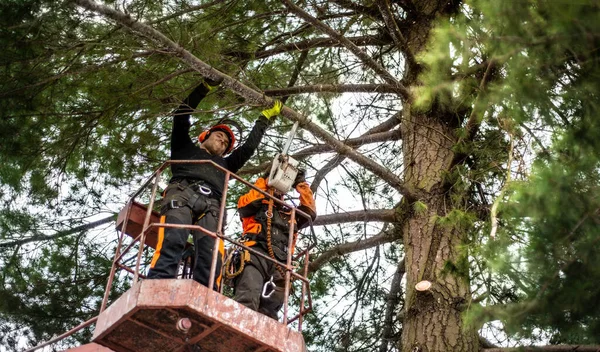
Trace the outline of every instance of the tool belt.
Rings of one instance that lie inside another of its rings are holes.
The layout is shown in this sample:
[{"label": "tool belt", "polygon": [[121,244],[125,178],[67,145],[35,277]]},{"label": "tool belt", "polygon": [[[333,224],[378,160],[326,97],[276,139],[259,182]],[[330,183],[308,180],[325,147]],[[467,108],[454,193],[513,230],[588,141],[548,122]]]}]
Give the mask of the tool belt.
[{"label": "tool belt", "polygon": [[180,180],[172,181],[165,190],[165,195],[161,209],[161,214],[165,214],[169,209],[176,209],[184,207],[188,207],[192,212],[194,216],[200,216],[210,211],[213,216],[217,217],[220,209],[220,198],[202,181],[190,182],[184,178]]}]

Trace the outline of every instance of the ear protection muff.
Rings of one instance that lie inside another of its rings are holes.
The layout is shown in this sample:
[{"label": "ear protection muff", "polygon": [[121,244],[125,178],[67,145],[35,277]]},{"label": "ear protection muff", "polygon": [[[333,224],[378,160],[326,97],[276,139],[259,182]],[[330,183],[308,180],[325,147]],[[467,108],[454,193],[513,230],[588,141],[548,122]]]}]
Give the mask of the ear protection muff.
[{"label": "ear protection muff", "polygon": [[210,132],[209,130],[205,130],[207,131],[203,131],[198,137],[198,139],[200,143],[204,142],[208,136]]}]

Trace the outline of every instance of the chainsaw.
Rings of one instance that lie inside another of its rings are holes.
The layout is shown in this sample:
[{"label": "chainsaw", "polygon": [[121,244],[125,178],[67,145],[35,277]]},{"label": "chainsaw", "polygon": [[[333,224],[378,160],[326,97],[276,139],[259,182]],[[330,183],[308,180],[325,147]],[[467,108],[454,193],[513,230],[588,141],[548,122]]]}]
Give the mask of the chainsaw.
[{"label": "chainsaw", "polygon": [[298,166],[299,162],[287,154],[298,127],[298,122],[295,122],[290,132],[286,143],[281,153],[276,155],[273,161],[269,176],[268,186],[276,189],[284,194],[290,191],[294,181],[298,172]]}]

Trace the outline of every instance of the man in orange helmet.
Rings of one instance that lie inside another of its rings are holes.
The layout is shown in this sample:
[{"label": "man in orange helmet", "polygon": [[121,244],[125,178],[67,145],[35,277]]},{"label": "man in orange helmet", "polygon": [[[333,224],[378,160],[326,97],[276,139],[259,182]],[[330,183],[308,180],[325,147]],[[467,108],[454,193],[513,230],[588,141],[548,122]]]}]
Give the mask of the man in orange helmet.
[{"label": "man in orange helmet", "polygon": [[[264,110],[256,122],[245,143],[233,151],[235,140],[234,134],[227,125],[218,124],[198,136],[200,145],[193,143],[189,136],[190,126],[190,115],[207,93],[221,83],[205,79],[185,100],[174,113],[171,140],[171,160],[210,160],[230,171],[235,173],[249,160],[257,148],[268,126],[281,111],[282,103],[276,100],[273,108]],[[225,181],[225,173],[207,164],[171,164],[172,177],[166,189],[161,209],[161,223],[180,224],[188,225],[195,224],[213,232],[217,232],[221,198]],[[189,234],[189,230],[172,228],[160,228],[157,245],[147,277],[151,279],[168,278],[175,278]],[[192,277],[201,284],[208,286],[215,239],[209,235],[199,231],[191,231],[194,238],[195,260]],[[219,253],[217,257],[217,270],[213,288],[219,290],[221,283],[220,269],[222,265],[224,250],[223,242],[219,240]]]},{"label": "man in orange helmet", "polygon": [[[298,230],[308,226],[310,220],[296,213],[293,234],[292,247],[288,248],[291,210],[268,199],[261,193],[253,189],[247,193],[240,197],[238,203],[238,212],[242,221],[243,231],[242,241],[245,245],[269,256],[280,263],[286,263],[288,252],[294,253]],[[252,309],[277,320],[279,311],[283,305],[284,299],[285,271],[282,267],[251,253],[248,258],[239,258],[245,261],[242,271],[234,280],[234,300]],[[299,170],[292,186],[300,195],[300,204],[297,208],[310,216],[314,222],[316,216],[316,208],[313,193],[305,179],[305,170]],[[268,179],[260,176],[253,185],[266,192],[268,191]]]}]

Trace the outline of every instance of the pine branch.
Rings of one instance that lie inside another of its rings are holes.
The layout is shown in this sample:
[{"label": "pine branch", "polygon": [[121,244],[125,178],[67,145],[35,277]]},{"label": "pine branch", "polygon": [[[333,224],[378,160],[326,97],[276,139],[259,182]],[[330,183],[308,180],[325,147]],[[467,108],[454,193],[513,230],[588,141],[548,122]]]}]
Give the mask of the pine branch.
[{"label": "pine branch", "polygon": [[[249,104],[266,107],[272,106],[274,100],[267,98],[264,94],[251,88],[210,66],[170,39],[160,32],[145,24],[137,21],[130,16],[107,6],[101,5],[89,0],[74,0],[75,3],[84,8],[104,15],[127,27],[158,44],[165,46],[175,54],[205,77],[215,80],[223,79],[221,86],[230,89],[235,93],[246,99]],[[305,117],[284,105],[281,114],[292,121],[298,121],[301,127],[309,131],[315,136],[331,146],[337,153],[345,155],[349,158],[381,178],[409,199],[420,199],[425,198],[425,193],[416,189],[408,188],[400,178],[389,170],[363,155],[357,152],[351,147],[336,139],[329,133]],[[392,84],[397,85],[398,89],[408,96],[407,90],[384,70]],[[371,62],[377,64],[370,58]]]},{"label": "pine branch", "polygon": [[341,213],[336,214],[320,215],[317,218],[313,223],[314,226],[320,226],[350,222],[380,221],[381,222],[393,222],[395,218],[395,209],[372,209],[370,210],[364,210]]},{"label": "pine branch", "polygon": [[327,174],[333,170],[341,163],[346,159],[343,155],[335,155],[329,162],[318,170],[312,182],[310,187],[313,193],[317,193],[320,184]]},{"label": "pine branch", "polygon": [[[398,234],[398,231],[383,231],[378,234],[367,239],[344,243],[331,248],[320,254],[309,264],[309,272],[315,272],[317,271],[334,258],[350,253],[378,246],[382,244],[392,242],[401,239],[401,234]],[[317,221],[320,220],[318,216]]]},{"label": "pine branch", "polygon": [[[470,140],[474,137],[483,118],[483,114],[479,114],[478,104],[480,97],[484,93],[491,70],[494,66],[494,60],[490,60],[487,67],[479,86],[479,93],[476,98],[473,104],[473,109],[466,124],[465,129],[465,135],[467,140]],[[459,141],[459,143],[465,140],[465,137]]]},{"label": "pine branch", "polygon": [[[363,136],[373,135],[373,134],[382,132],[391,131],[396,126],[400,124],[402,116],[402,111],[400,111],[395,114],[380,124],[368,130]],[[400,131],[399,129],[398,132],[398,138],[401,138]]]},{"label": "pine branch", "polygon": [[5,242],[0,243],[0,248],[3,248],[17,246],[33,242],[38,242],[52,240],[68,236],[72,234],[78,233],[90,230],[99,226],[115,221],[116,218],[114,214],[107,217],[93,222],[92,222],[78,226],[68,230],[58,232],[54,234],[50,235],[34,235],[34,236],[18,240],[11,241]]},{"label": "pine branch", "polygon": [[[397,140],[401,139],[401,133],[399,129],[397,129],[390,131],[371,134],[366,134],[362,136],[344,141],[345,144],[351,147],[356,147],[371,143],[383,142]],[[296,159],[302,159],[312,155],[334,151],[333,147],[327,144],[321,144],[312,146],[299,151],[290,155]],[[247,166],[238,172],[238,175],[244,175],[260,173],[266,169],[271,162],[269,161],[253,166]]]},{"label": "pine branch", "polygon": [[[315,194],[320,184],[327,174],[333,170],[345,160],[345,157],[341,155],[337,155],[320,169],[316,173],[312,183],[311,184],[311,189]],[[399,124],[398,113],[378,126],[373,127],[363,135],[365,139],[374,137],[372,135],[379,135],[383,134],[382,131],[387,131],[392,128]],[[398,128],[397,133],[399,139],[400,136],[400,131]],[[390,133],[395,131],[389,131]]]},{"label": "pine branch", "polygon": [[[355,138],[349,139],[344,142],[347,145],[351,147],[356,147],[361,146],[366,144],[384,142],[397,140],[401,140],[401,133],[400,129],[396,129],[389,131],[370,134],[366,134],[362,136]],[[304,157],[316,154],[321,153],[329,152],[334,150],[331,146],[327,145],[318,145],[316,146],[312,146],[298,152],[299,153],[294,154],[299,157]]]},{"label": "pine branch", "polygon": [[485,338],[481,336],[479,336],[479,344],[481,348],[488,348],[486,349],[493,348],[497,348],[499,347],[495,345]]},{"label": "pine branch", "polygon": [[[146,51],[135,53],[127,56],[123,55],[113,60],[107,61],[97,65],[88,64],[80,68],[74,69],[68,68],[59,73],[48,78],[29,85],[18,87],[10,91],[0,92],[0,98],[9,96],[17,92],[31,90],[36,87],[50,84],[65,77],[81,75],[82,74],[94,72],[99,70],[131,59],[148,57],[159,52],[155,50]],[[183,73],[181,70],[179,73]]]},{"label": "pine branch", "polygon": [[370,68],[375,72],[389,84],[395,87],[397,93],[407,100],[410,100],[410,95],[407,89],[403,86],[384,68],[357,46],[342,35],[324,23],[320,21],[289,0],[283,0],[283,2],[290,10],[301,18],[310,23],[315,27],[331,37],[337,40],[358,57],[364,65]]}]

